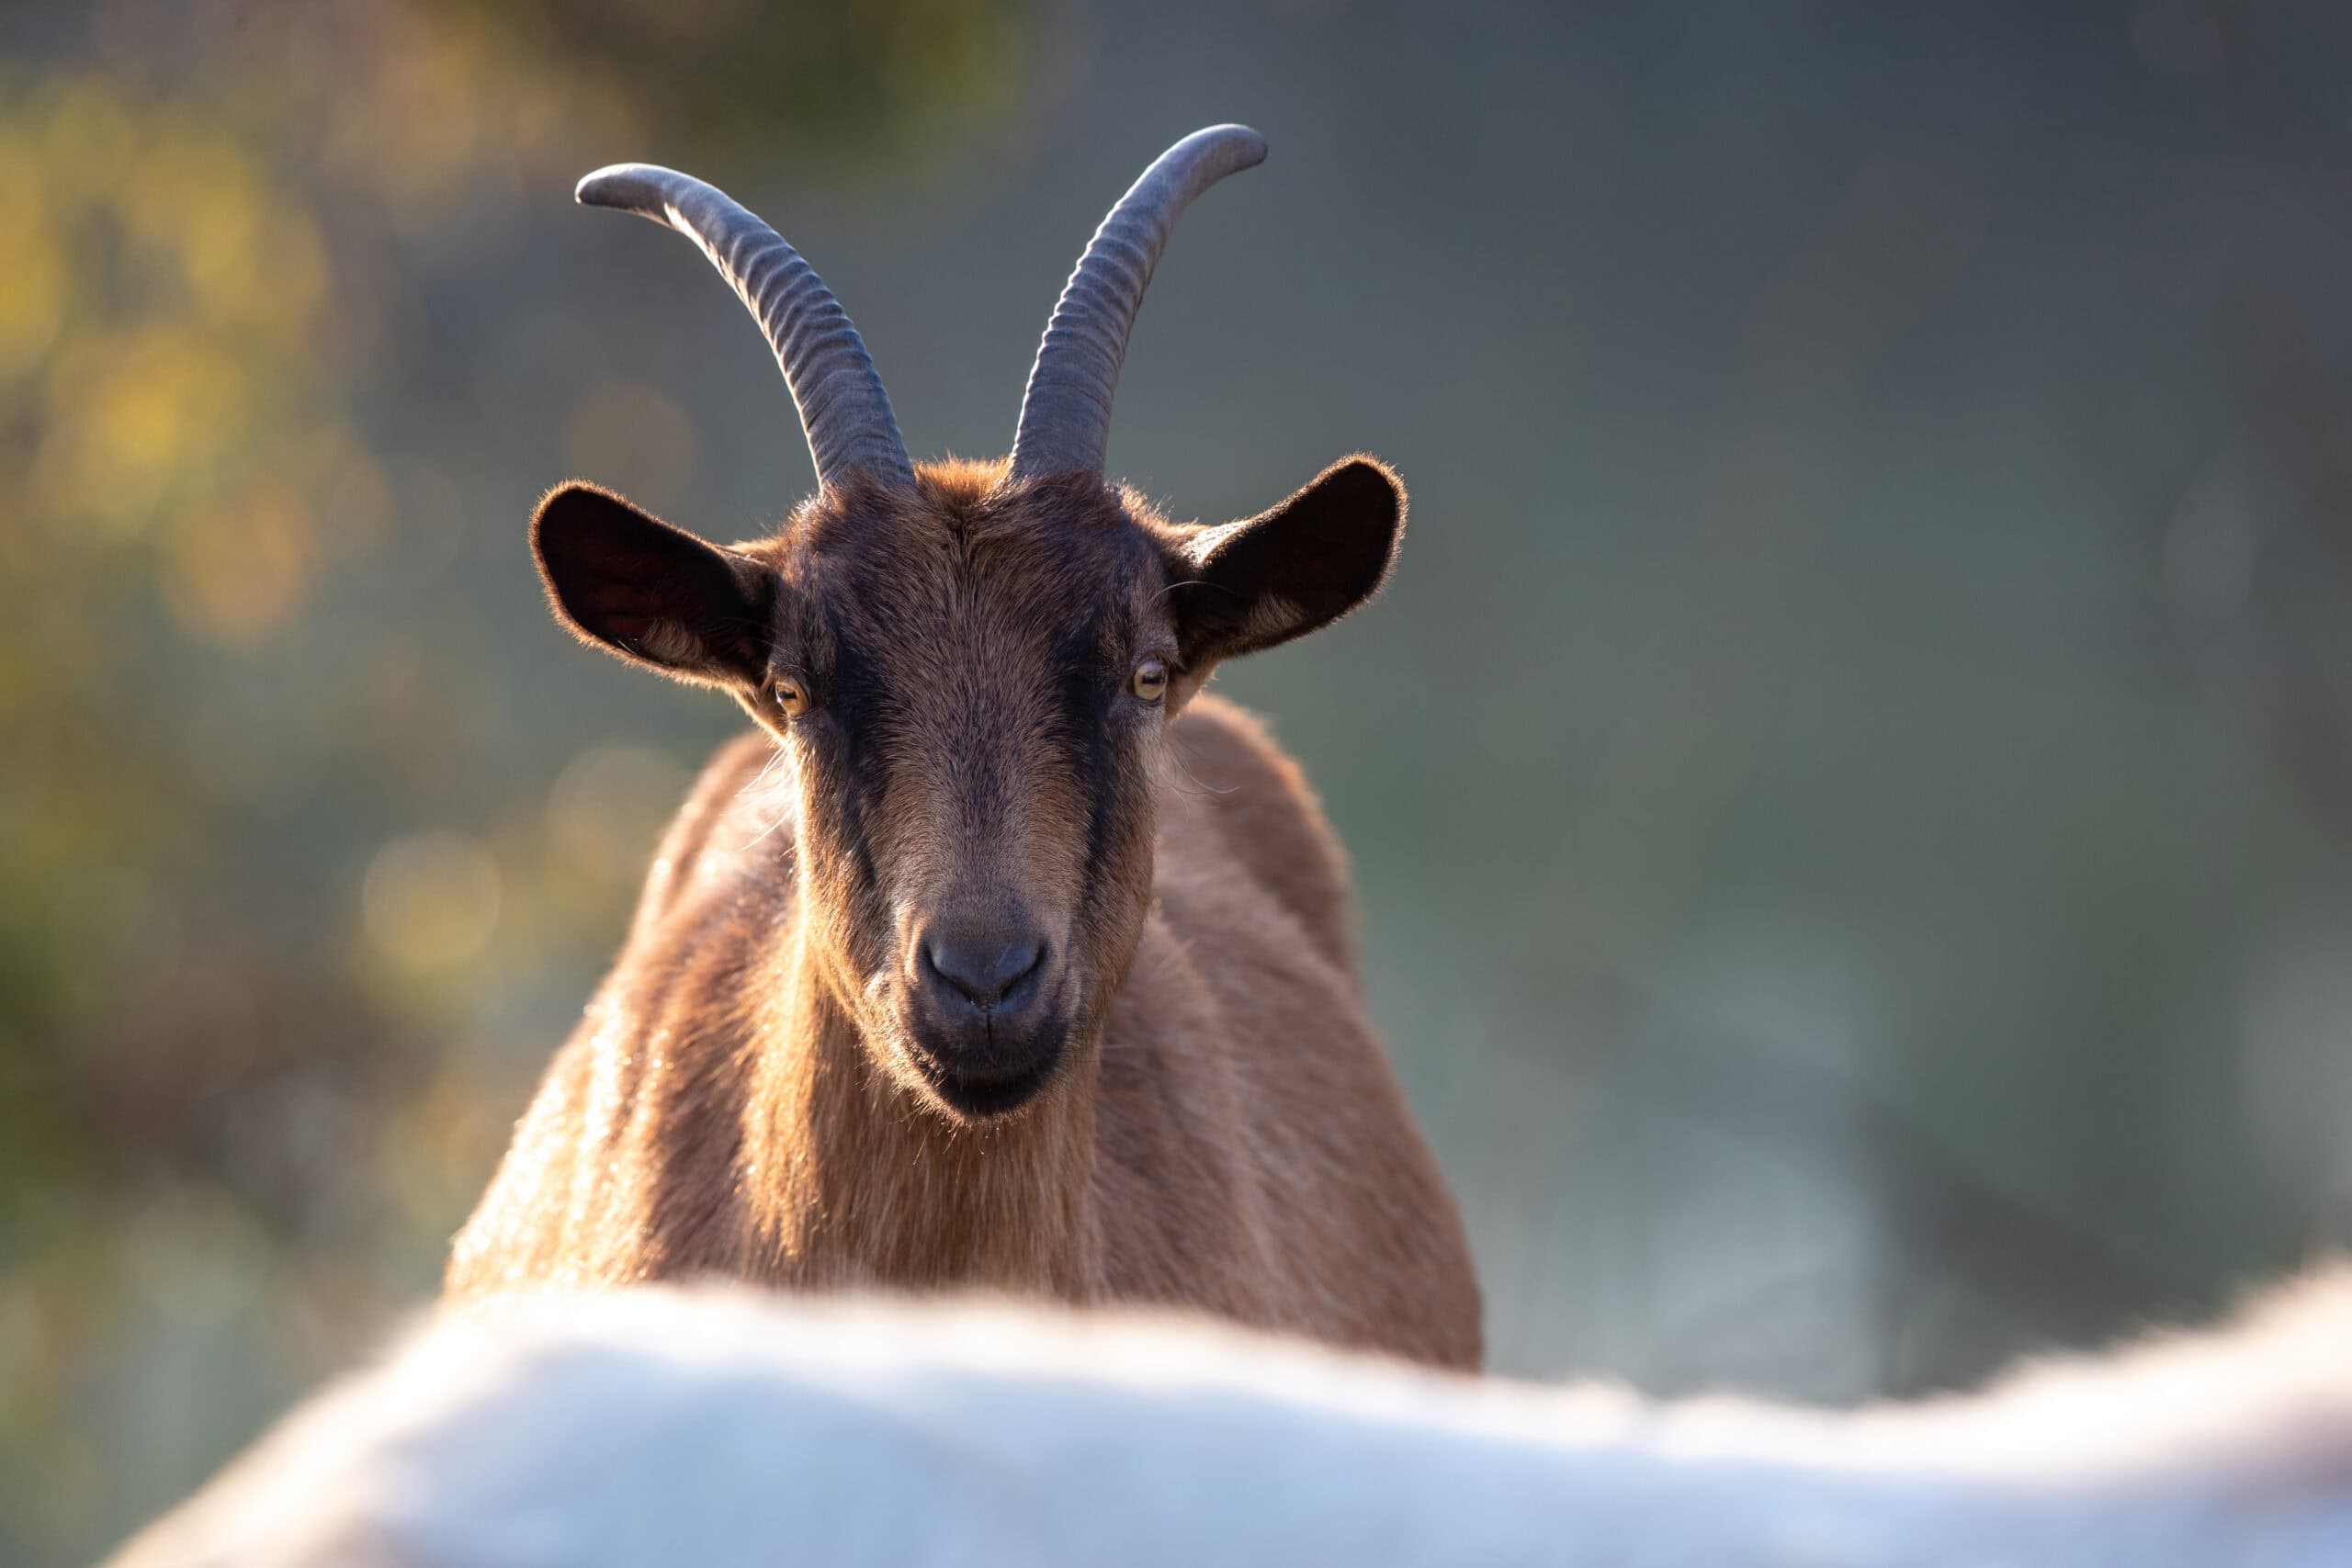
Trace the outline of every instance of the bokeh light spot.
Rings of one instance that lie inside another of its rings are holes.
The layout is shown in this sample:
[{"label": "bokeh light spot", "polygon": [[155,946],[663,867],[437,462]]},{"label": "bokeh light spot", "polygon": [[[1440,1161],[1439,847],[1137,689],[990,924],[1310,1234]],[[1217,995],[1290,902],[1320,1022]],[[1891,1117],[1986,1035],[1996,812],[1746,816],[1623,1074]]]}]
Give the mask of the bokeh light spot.
[{"label": "bokeh light spot", "polygon": [[576,471],[595,473],[626,492],[639,496],[683,499],[691,489],[699,463],[699,448],[688,417],[673,400],[651,387],[615,378],[593,384],[571,407],[564,428],[566,454]]},{"label": "bokeh light spot", "polygon": [[498,870],[486,853],[469,838],[451,830],[435,830],[399,839],[384,846],[372,860],[363,882],[364,931],[372,948],[400,969],[415,975],[447,970],[463,964],[483,953],[497,924],[502,887]]},{"label": "bokeh light spot", "polygon": [[550,849],[571,868],[583,869],[608,882],[623,883],[639,876],[665,823],[676,810],[688,783],[684,771],[673,758],[644,747],[613,743],[585,751],[566,768],[552,789],[546,815]]},{"label": "bokeh light spot", "polygon": [[316,571],[318,550],[313,520],[299,496],[279,491],[265,493],[236,508],[209,511],[181,521],[172,531],[162,569],[164,601],[175,619],[190,636],[226,647],[248,647],[262,641],[299,606]]}]

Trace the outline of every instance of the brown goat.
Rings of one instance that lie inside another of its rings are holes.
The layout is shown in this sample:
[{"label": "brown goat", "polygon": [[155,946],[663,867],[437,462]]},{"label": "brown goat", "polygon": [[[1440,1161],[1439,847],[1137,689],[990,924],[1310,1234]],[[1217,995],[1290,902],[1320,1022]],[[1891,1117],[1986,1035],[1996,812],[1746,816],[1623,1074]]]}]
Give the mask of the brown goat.
[{"label": "brown goat", "polygon": [[820,486],[774,537],[719,549],[583,483],[549,494],[532,537],[557,616],[587,642],[737,696],[761,727],[718,752],[659,852],[624,952],[543,1085],[486,1197],[458,1239],[447,1282],[453,1297],[550,1282],[610,1283],[708,1272],[785,1284],[989,1285],[1071,1299],[1186,1303],[1251,1323],[1463,1367],[1479,1359],[1479,1300],[1460,1220],[1367,1021],[1354,968],[1343,857],[1297,769],[1243,712],[1200,692],[1217,662],[1318,629],[1372,595],[1385,578],[1403,528],[1404,492],[1384,465],[1351,457],[1262,515],[1218,527],[1170,523],[1101,474],[1111,387],[1136,304],[1177,211],[1210,182],[1263,156],[1256,133],[1227,126],[1179,142],[1113,211],[1072,277],[1041,351],[1010,459],[910,465],[855,329],[789,245],[706,185],[636,164],[589,176],[582,199],[658,216],[698,239],[766,326],[803,412]]}]

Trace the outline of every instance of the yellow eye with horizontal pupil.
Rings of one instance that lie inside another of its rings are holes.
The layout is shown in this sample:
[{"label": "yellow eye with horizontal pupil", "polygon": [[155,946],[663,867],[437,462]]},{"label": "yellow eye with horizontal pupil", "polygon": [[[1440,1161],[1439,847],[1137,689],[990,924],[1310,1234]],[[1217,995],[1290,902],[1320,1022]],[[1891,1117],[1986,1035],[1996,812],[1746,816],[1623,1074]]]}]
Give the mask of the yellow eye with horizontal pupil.
[{"label": "yellow eye with horizontal pupil", "polygon": [[1148,658],[1139,663],[1131,677],[1130,687],[1135,695],[1147,703],[1157,704],[1163,698],[1169,682],[1169,674],[1164,662],[1157,658]]},{"label": "yellow eye with horizontal pupil", "polygon": [[806,712],[809,705],[807,688],[796,681],[782,680],[775,683],[774,694],[777,706],[788,716],[797,716]]}]

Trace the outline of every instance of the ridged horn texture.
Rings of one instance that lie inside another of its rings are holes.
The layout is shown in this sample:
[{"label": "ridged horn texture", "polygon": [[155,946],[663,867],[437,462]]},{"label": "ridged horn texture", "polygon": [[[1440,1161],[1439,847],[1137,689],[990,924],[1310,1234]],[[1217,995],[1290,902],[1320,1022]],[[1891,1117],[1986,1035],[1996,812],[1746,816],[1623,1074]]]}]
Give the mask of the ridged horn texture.
[{"label": "ridged horn texture", "polygon": [[1198,130],[1177,143],[1154,162],[1102,221],[1072,274],[1051,318],[1028,381],[1011,461],[1012,478],[1071,471],[1102,471],[1115,386],[1137,310],[1178,219],[1188,205],[1217,180],[1262,162],[1267,151],[1264,138],[1248,127],[1227,124]]},{"label": "ridged horn texture", "polygon": [[852,471],[862,470],[896,488],[911,488],[914,476],[885,389],[854,322],[808,262],[770,226],[715,187],[698,179],[659,166],[629,163],[602,168],[581,180],[574,194],[581,204],[632,212],[673,228],[696,242],[758,321],[783,370],[802,423],[821,490],[833,490]]}]

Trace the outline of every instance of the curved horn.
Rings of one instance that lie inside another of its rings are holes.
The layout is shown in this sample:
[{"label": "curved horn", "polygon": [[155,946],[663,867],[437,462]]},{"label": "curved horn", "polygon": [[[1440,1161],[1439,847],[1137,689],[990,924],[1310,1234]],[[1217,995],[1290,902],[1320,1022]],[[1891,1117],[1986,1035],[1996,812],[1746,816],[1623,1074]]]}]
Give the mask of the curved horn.
[{"label": "curved horn", "polygon": [[821,490],[832,490],[852,469],[863,469],[896,488],[911,487],[913,473],[886,391],[858,333],[834,296],[803,257],[763,220],[704,181],[659,166],[628,163],[603,168],[581,179],[574,195],[581,204],[633,212],[674,229],[696,242],[761,324],[799,412]]},{"label": "curved horn", "polygon": [[1182,140],[1157,159],[1104,219],[1071,275],[1051,318],[1028,381],[1011,462],[1013,478],[1071,470],[1100,472],[1103,467],[1114,393],[1135,316],[1179,215],[1203,192],[1223,177],[1262,162],[1267,152],[1264,139],[1250,128],[1228,124],[1204,129]]}]

